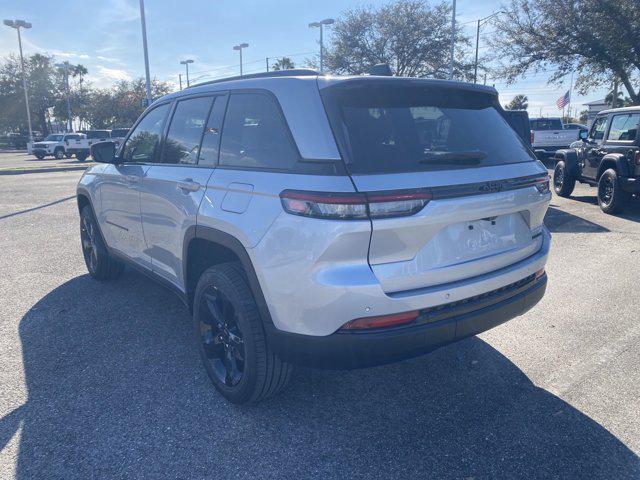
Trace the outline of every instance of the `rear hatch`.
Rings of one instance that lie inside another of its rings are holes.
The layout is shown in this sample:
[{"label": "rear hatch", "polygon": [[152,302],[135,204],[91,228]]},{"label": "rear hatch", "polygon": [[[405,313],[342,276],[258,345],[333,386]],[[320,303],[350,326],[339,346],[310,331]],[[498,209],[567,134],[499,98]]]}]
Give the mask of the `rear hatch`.
[{"label": "rear hatch", "polygon": [[398,79],[370,79],[335,84],[322,90],[322,96],[348,170],[358,192],[420,191],[428,193],[430,200],[419,212],[388,218],[372,218],[372,232],[369,251],[369,264],[385,291],[391,293],[449,284],[505,268],[533,254],[542,247],[542,222],[550,199],[547,170],[532,156],[529,149],[504,118],[494,90],[445,82]]}]

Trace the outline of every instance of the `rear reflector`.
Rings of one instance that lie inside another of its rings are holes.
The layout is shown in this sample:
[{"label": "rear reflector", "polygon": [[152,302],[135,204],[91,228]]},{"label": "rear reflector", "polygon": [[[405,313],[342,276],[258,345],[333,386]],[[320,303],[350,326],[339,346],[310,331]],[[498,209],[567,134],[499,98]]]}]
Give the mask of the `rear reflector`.
[{"label": "rear reflector", "polygon": [[317,218],[348,220],[356,220],[395,217],[413,215],[422,209],[432,197],[431,193],[424,189],[415,189],[413,190],[387,191],[362,193],[336,193],[314,192],[287,190],[281,192],[280,197],[284,210],[291,214]]},{"label": "rear reflector", "polygon": [[348,322],[341,327],[342,330],[357,330],[381,328],[385,328],[409,324],[416,320],[420,314],[420,311],[412,311],[396,314],[361,318]]}]

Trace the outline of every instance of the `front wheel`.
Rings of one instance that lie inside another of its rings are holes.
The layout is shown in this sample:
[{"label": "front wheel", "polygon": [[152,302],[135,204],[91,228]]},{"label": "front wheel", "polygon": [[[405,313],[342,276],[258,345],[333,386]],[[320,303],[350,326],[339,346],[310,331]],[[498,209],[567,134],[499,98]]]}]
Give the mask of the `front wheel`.
[{"label": "front wheel", "polygon": [[120,276],[124,269],[124,264],[111,257],[107,250],[97,225],[91,206],[87,205],[82,208],[80,216],[80,228],[82,252],[89,274],[94,278],[98,280],[111,280]]},{"label": "front wheel", "polygon": [[77,152],[76,157],[79,162],[85,162],[88,156],[86,153],[78,153]]},{"label": "front wheel", "polygon": [[40,160],[44,159],[45,155],[44,153],[40,152],[36,153],[35,154],[36,158],[39,160]]},{"label": "front wheel", "polygon": [[281,391],[289,381],[293,366],[280,360],[271,350],[267,342],[259,312],[243,271],[239,263],[234,262],[217,265],[209,268],[199,278],[194,297],[194,327],[196,343],[205,368],[214,386],[228,401],[238,404],[256,403]]},{"label": "front wheel", "polygon": [[553,180],[553,187],[556,194],[561,197],[569,197],[572,193],[575,187],[576,179],[567,172],[567,167],[565,161],[558,161],[554,169]]},{"label": "front wheel", "polygon": [[65,157],[68,159],[72,158],[72,154],[65,153]]},{"label": "front wheel", "polygon": [[622,212],[630,198],[630,193],[623,191],[617,172],[613,169],[607,169],[600,178],[598,184],[598,203],[602,211],[608,214],[614,214]]}]

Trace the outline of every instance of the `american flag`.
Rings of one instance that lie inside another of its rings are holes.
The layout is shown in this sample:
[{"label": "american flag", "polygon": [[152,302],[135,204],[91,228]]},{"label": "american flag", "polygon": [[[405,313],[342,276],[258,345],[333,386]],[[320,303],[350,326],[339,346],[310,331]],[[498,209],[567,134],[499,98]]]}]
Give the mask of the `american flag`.
[{"label": "american flag", "polygon": [[569,103],[570,99],[570,91],[567,91],[564,95],[559,98],[558,99],[556,103],[558,108],[558,109],[562,109]]}]

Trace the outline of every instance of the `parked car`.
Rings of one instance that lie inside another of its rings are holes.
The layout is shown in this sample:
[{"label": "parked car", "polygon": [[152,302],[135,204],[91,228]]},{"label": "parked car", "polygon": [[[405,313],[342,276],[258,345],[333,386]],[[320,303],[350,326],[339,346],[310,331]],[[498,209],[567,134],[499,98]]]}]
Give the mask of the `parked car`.
[{"label": "parked car", "polygon": [[566,129],[561,118],[550,117],[546,118],[536,118],[530,119],[531,131],[531,143],[534,150],[539,157],[545,157],[549,155],[553,155],[557,150],[568,147],[574,141],[578,140],[578,131],[574,129]]},{"label": "parked car", "polygon": [[61,159],[65,157],[70,158],[74,152],[69,150],[69,143],[83,138],[83,134],[79,133],[62,133],[60,134],[50,134],[42,141],[34,143],[32,147],[31,152],[40,160],[48,156],[53,156],[57,159]]},{"label": "parked car", "polygon": [[551,239],[543,221],[551,196],[547,171],[507,122],[495,89],[486,86],[434,80],[368,76],[349,77],[323,76],[309,70],[288,70],[200,84],[158,99],[144,112],[119,149],[112,141],[92,145],[92,156],[99,164],[86,170],[77,187],[82,252],[90,275],[99,280],[114,280],[129,263],[175,291],[192,312],[195,343],[215,388],[232,403],[252,403],[280,391],[288,381],[293,363],[326,368],[368,367],[415,356],[486,330],[528,311],[543,297],[547,280],[544,269]]},{"label": "parked car", "polygon": [[589,132],[581,131],[581,143],[574,148],[561,150],[556,153],[556,164],[553,177],[554,189],[559,196],[568,197],[573,193],[576,181],[598,187],[597,194],[599,207],[606,213],[612,214],[621,212],[627,204],[631,196],[640,192],[640,145],[637,133],[640,120],[640,107],[628,107],[601,111],[596,117]]},{"label": "parked car", "polygon": [[90,148],[92,144],[110,139],[111,138],[111,134],[110,130],[86,130],[83,137],[70,141],[67,147],[67,151],[73,154],[75,154],[78,161],[83,162],[87,159],[90,154]]}]

